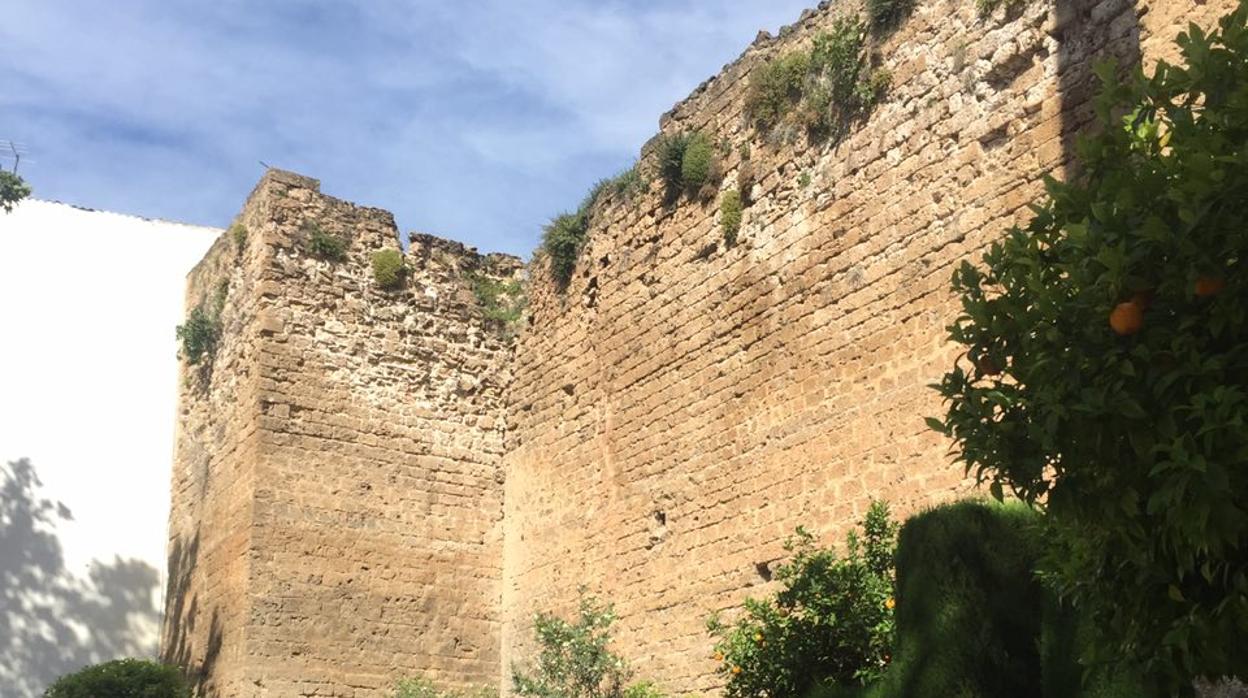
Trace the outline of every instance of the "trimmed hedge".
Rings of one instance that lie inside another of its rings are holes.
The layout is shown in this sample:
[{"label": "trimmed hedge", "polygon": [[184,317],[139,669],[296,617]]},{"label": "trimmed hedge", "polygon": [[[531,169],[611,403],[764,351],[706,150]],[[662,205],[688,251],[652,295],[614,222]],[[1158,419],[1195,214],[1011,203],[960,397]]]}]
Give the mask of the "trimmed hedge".
[{"label": "trimmed hedge", "polygon": [[191,692],[179,670],[175,667],[146,660],[128,658],[103,663],[87,667],[77,672],[63,676],[44,692],[44,698],[190,698]]},{"label": "trimmed hedge", "polygon": [[1023,504],[969,500],[936,508],[908,519],[900,530],[896,561],[897,593],[895,654],[882,680],[866,688],[835,687],[811,692],[811,698],[905,698],[931,696],[955,696],[959,698],[1108,698],[1151,695],[1141,687],[1092,674],[1086,683],[1076,657],[1082,649],[1084,633],[1073,610],[1062,608],[1036,577],[1035,568],[1043,547],[1043,523],[1039,515]]}]

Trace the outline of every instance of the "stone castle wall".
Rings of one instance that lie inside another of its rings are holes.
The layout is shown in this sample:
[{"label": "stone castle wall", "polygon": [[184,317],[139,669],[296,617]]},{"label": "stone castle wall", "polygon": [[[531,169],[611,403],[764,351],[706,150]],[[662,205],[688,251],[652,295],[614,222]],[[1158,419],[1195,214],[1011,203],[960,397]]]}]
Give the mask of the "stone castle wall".
[{"label": "stone castle wall", "polygon": [[[972,0],[921,0],[911,19],[872,47],[894,78],[889,96],[839,144],[759,136],[741,114],[751,72],[765,60],[807,43],[854,3],[825,3],[774,38],[765,36],[661,120],[663,133],[696,128],[726,143],[724,192],[736,184],[746,143],[756,182],[737,245],[723,244],[716,201],[663,206],[657,186],[633,202],[609,199],[600,206],[571,284],[563,293],[548,280],[540,255],[528,287],[530,311],[514,348],[481,313],[466,271],[513,279],[519,262],[416,235],[406,256],[413,273],[402,291],[384,292],[371,284],[370,253],[398,243],[390,214],[325,197],[313,180],[271,170],[239,216],[251,233],[241,256],[224,237],[188,280],[191,305],[229,278],[224,337],[206,384],[188,370],[175,463],[167,655],[202,672],[209,696],[383,696],[400,675],[422,675],[448,685],[506,684],[511,663],[525,659],[533,612],[570,609],[580,585],[617,605],[616,649],[671,693],[703,692],[718,686],[703,621],[710,612],[735,609],[746,594],[766,592],[785,537],[800,523],[834,543],[876,497],[889,500],[900,516],[972,488],[921,418],[941,412],[930,384],[953,363],[944,328],[958,312],[947,286],[953,266],[1026,217],[1046,172],[1063,173],[1077,133],[1091,121],[1092,56],[1117,55],[1126,63],[1171,58],[1179,20],[1209,25],[1232,6],[1231,0],[1054,0],[980,18]],[[306,221],[351,238],[347,261],[336,264],[306,255]]]},{"label": "stone castle wall", "polygon": [[944,330],[959,311],[948,288],[953,267],[1028,215],[1026,205],[1042,194],[1042,174],[1062,171],[1077,132],[1091,121],[1092,59],[1115,54],[1125,63],[1159,57],[1188,19],[1208,26],[1234,3],[1181,0],[1032,3],[984,19],[968,0],[926,0],[903,26],[876,46],[894,87],[870,117],[838,144],[810,145],[801,137],[779,144],[750,130],[742,114],[750,74],[762,61],[804,44],[851,4],[827,3],[773,40],[765,37],[663,119],[663,133],[695,128],[727,144],[725,191],[736,185],[742,144],[748,144],[757,183],[735,248],[723,244],[716,201],[665,208],[654,193],[633,205],[615,201],[598,213],[569,288],[561,295],[537,267],[531,284],[532,330],[521,336],[509,401],[504,579],[504,657],[523,657],[533,610],[570,607],[580,583],[616,605],[618,648],[643,676],[676,693],[702,693],[718,686],[704,622],[709,613],[737,609],[744,595],[765,593],[785,538],[800,524],[837,544],[874,497],[887,499],[899,516],[956,496],[972,486],[946,454],[949,445],[922,421],[943,411],[930,388],[955,361]]},{"label": "stone castle wall", "polygon": [[[511,280],[521,271],[519,261],[499,254],[482,257],[456,243],[415,235],[405,258],[410,271],[402,290],[384,291],[373,282],[372,252],[399,246],[393,219],[388,212],[359,207],[320,194],[316,181],[272,170],[256,188],[239,218],[249,234],[239,262],[228,232],[191,276],[189,301],[230,278],[223,314],[224,340],[206,377],[188,369],[175,474],[175,507],[171,529],[171,579],[188,581],[168,595],[180,605],[167,624],[166,654],[186,665],[201,667],[206,694],[223,696],[378,695],[403,676],[425,676],[450,685],[493,683],[497,676],[501,571],[503,389],[509,380],[510,342],[485,318],[468,282],[470,273]],[[319,260],[306,252],[312,224],[349,241],[345,261]]]}]

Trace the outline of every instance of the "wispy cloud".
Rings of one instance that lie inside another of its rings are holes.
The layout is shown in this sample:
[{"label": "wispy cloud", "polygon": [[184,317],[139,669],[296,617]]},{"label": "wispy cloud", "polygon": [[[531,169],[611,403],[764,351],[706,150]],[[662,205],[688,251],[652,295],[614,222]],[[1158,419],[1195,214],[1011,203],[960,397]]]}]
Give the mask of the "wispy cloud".
[{"label": "wispy cloud", "polygon": [[541,225],[552,213],[575,204],[592,181],[627,166],[657,126],[657,117],[744,48],[757,30],[792,21],[811,0],[757,0],[741,3],[682,0],[543,0],[454,3],[437,0],[374,0],[364,3],[299,0],[195,2],[191,0],[115,0],[106,4],[65,0],[9,0],[0,33],[0,136],[29,143],[34,163],[23,168],[39,195],[83,205],[219,226],[227,223],[260,173],[259,160],[319,177],[328,193],[394,210],[401,226],[456,238],[485,249],[527,254],[536,245]]}]

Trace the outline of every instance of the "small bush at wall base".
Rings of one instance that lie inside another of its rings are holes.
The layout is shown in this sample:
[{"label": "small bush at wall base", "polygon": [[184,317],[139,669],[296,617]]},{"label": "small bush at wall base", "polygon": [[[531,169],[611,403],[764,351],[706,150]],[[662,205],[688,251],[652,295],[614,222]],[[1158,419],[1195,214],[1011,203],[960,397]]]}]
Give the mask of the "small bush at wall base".
[{"label": "small bush at wall base", "polygon": [[726,191],[721,201],[720,211],[721,215],[721,227],[725,243],[729,248],[736,244],[743,217],[743,210],[742,199],[737,189]]},{"label": "small bush at wall base", "polygon": [[146,660],[132,659],[121,659],[87,667],[77,672],[62,677],[44,692],[44,698],[190,698],[191,691],[177,668]]},{"label": "small bush at wall base", "polygon": [[304,224],[302,229],[306,237],[307,251],[317,257],[329,261],[338,262],[345,259],[347,246],[347,241],[340,236],[326,231],[318,224],[309,222]]},{"label": "small bush at wall base", "polygon": [[433,682],[423,678],[409,678],[398,681],[392,698],[498,698],[498,690],[490,687],[481,687],[467,690],[447,689],[438,687]]},{"label": "small bush at wall base", "polygon": [[214,354],[222,331],[219,314],[205,308],[202,302],[192,309],[184,324],[176,327],[176,337],[181,343],[183,359],[189,364],[196,364],[203,358]]},{"label": "small bush at wall base", "polygon": [[397,289],[402,286],[407,271],[402,253],[398,250],[392,249],[383,249],[372,253],[372,268],[375,281],[379,287],[389,290]]},{"label": "small bush at wall base", "polygon": [[727,626],[714,616],[708,620],[708,629],[717,640],[714,649],[720,672],[726,680],[725,695],[729,698],[769,698],[775,696],[800,696],[820,684],[854,686],[871,682],[885,669],[893,645],[893,559],[897,529],[884,502],[873,502],[862,524],[862,534],[848,533],[846,557],[839,560],[833,551],[816,547],[813,536],[801,529],[785,546],[794,553],[792,559],[777,570],[776,576],[784,588],[771,600],[746,599],[744,617]]},{"label": "small bush at wall base", "polygon": [[611,606],[602,603],[582,590],[577,617],[571,621],[546,613],[536,614],[533,629],[539,653],[529,670],[515,665],[512,670],[514,693],[527,698],[662,698],[662,693],[649,682],[627,684],[633,673],[623,658],[613,653],[608,647],[611,640],[611,626],[617,618]]}]

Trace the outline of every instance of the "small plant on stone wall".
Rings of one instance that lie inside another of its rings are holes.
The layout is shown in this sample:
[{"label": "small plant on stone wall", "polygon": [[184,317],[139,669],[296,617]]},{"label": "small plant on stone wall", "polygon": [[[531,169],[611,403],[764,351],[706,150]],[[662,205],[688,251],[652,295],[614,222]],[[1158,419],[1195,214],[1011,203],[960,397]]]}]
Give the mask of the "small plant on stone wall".
[{"label": "small plant on stone wall", "polygon": [[872,69],[867,52],[867,25],[855,17],[841,17],[834,22],[830,30],[815,37],[811,49],[791,52],[757,68],[747,92],[745,107],[746,113],[756,128],[765,132],[781,129],[787,123],[800,125],[811,137],[840,139],[853,122],[864,117],[887,91],[892,78],[882,69]]},{"label": "small plant on stone wall", "polygon": [[705,200],[712,198],[722,177],[722,166],[711,139],[701,132],[694,132],[690,137],[682,157],[681,170],[681,184],[687,194]]},{"label": "small plant on stone wall", "polygon": [[691,134],[686,132],[677,132],[662,136],[657,145],[657,170],[664,187],[664,197],[666,201],[673,202],[678,199],[683,190],[683,165],[685,154],[691,138]]},{"label": "small plant on stone wall", "polygon": [[914,8],[915,0],[866,0],[866,7],[867,13],[873,30],[888,30],[897,26],[900,22],[911,14]]},{"label": "small plant on stone wall", "polygon": [[383,249],[372,253],[372,268],[375,282],[380,287],[387,290],[393,290],[402,287],[407,271],[402,252],[394,249]]},{"label": "small plant on stone wall", "polygon": [[617,618],[611,606],[603,603],[582,589],[578,611],[574,619],[569,620],[547,613],[538,613],[535,618],[533,630],[538,652],[530,667],[512,666],[513,690],[517,695],[529,698],[661,698],[662,694],[650,682],[629,683],[633,673],[624,659],[610,650],[611,626]]},{"label": "small plant on stone wall", "polygon": [[248,235],[248,230],[243,224],[235,223],[229,228],[230,236],[234,244],[237,255],[241,256],[245,249]]},{"label": "small plant on stone wall", "polygon": [[743,209],[742,200],[738,190],[733,189],[724,193],[721,202],[720,210],[721,216],[721,227],[726,247],[735,247],[743,216]]},{"label": "small plant on stone wall", "polygon": [[984,15],[990,14],[1000,7],[1011,9],[1025,4],[1028,0],[976,0],[976,5],[979,12]]},{"label": "small plant on stone wall", "polygon": [[347,246],[347,241],[342,236],[326,231],[318,224],[314,222],[307,222],[302,227],[302,231],[305,237],[308,252],[317,257],[332,262],[339,262],[345,259]]},{"label": "small plant on stone wall", "polygon": [[181,344],[181,356],[189,364],[196,364],[206,356],[210,357],[214,354],[222,331],[219,315],[206,308],[202,302],[192,309],[184,323],[176,328],[176,335]]},{"label": "small plant on stone wall", "polygon": [[589,217],[587,212],[579,211],[575,213],[565,213],[555,217],[544,228],[542,246],[549,260],[549,269],[552,277],[560,290],[565,289],[571,280],[580,251],[588,232]]},{"label": "small plant on stone wall", "polygon": [[802,696],[818,685],[865,685],[882,675],[891,655],[894,633],[894,558],[898,526],[891,518],[886,503],[873,502],[862,524],[861,534],[852,531],[847,535],[846,556],[839,559],[833,550],[818,547],[813,536],[800,527],[785,547],[793,556],[775,572],[782,588],[773,599],[746,599],[744,616],[729,626],[713,615],[708,621],[708,629],[717,640],[713,650],[720,674],[726,679],[725,694],[730,698],[769,698],[773,696]]},{"label": "small plant on stone wall", "polygon": [[478,272],[474,272],[468,275],[469,283],[486,319],[501,323],[505,326],[513,326],[522,316],[525,304],[525,298],[522,284],[517,280],[503,280],[492,278]]}]

